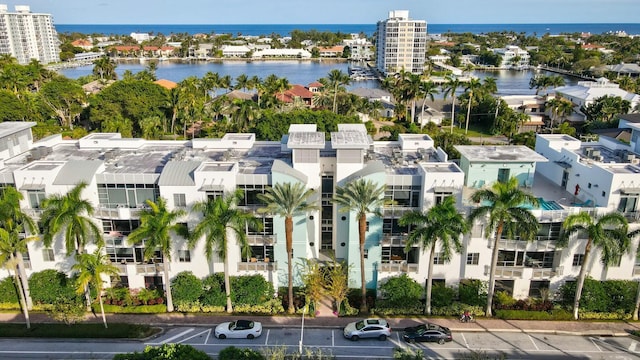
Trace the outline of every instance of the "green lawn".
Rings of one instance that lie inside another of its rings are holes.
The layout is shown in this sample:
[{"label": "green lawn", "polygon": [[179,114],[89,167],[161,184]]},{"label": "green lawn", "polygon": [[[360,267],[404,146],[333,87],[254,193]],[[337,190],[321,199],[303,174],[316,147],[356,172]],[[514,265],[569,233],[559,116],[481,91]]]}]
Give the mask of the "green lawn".
[{"label": "green lawn", "polygon": [[102,323],[90,324],[76,324],[72,325],[58,324],[32,324],[31,329],[27,329],[24,324],[0,324],[0,337],[23,337],[46,338],[127,338],[132,339],[145,338],[154,334],[161,330],[157,328],[152,328],[148,325],[128,324],[123,324],[119,323],[109,324],[107,330]]},{"label": "green lawn", "polygon": [[[477,124],[470,124],[468,133],[466,135],[468,137],[489,137],[494,136],[494,135],[490,133],[489,128],[482,127]],[[465,135],[465,133],[464,124],[462,124],[462,128],[456,127],[454,127],[454,133],[459,134]]]}]

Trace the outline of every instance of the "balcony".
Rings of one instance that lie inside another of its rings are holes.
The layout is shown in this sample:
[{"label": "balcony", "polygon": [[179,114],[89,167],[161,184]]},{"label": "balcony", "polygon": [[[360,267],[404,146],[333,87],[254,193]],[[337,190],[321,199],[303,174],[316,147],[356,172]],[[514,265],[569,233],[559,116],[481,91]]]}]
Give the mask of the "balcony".
[{"label": "balcony", "polygon": [[537,236],[534,241],[530,242],[525,241],[521,240],[513,240],[501,239],[498,244],[500,250],[517,250],[540,251],[554,251],[556,248],[556,240],[544,240],[549,238],[545,236]]},{"label": "balcony", "polygon": [[142,210],[147,208],[143,206],[136,208],[130,208],[125,205],[119,205],[116,207],[109,207],[102,204],[96,209],[95,217],[107,219],[138,219]]},{"label": "balcony", "polygon": [[562,276],[563,272],[563,267],[559,266],[560,267],[552,268],[539,268],[533,269],[532,276],[532,278],[545,279],[547,279],[556,276]]},{"label": "balcony", "polygon": [[113,264],[118,270],[118,274],[123,276],[127,276],[128,274],[127,266],[126,263],[124,264]]},{"label": "balcony", "polygon": [[383,234],[381,242],[382,247],[383,246],[403,246],[405,245],[405,241],[408,235],[407,233],[402,233],[404,234]]},{"label": "balcony", "polygon": [[[156,274],[164,271],[164,268],[165,264],[163,263],[156,263],[154,264],[137,264],[136,267],[136,274],[140,275],[141,274]],[[170,265],[166,263],[167,269],[168,270],[170,270]]]},{"label": "balcony", "polygon": [[418,272],[418,264],[407,264],[406,261],[392,261],[388,263],[381,263],[379,266],[379,271],[382,272]]},{"label": "balcony", "polygon": [[386,206],[382,208],[382,211],[383,217],[400,217],[406,213],[410,212],[414,210],[418,210],[419,208],[406,207],[392,206]]},{"label": "balcony", "polygon": [[274,235],[247,235],[247,240],[249,244],[250,245],[254,246],[271,245],[275,245],[276,243],[276,239]]},{"label": "balcony", "polygon": [[260,262],[256,261],[257,262],[238,262],[238,271],[277,271],[277,262],[263,262],[265,261]]},{"label": "balcony", "polygon": [[625,212],[621,213],[627,220],[627,221],[631,223],[640,221],[640,211],[636,211],[632,212]]},{"label": "balcony", "polygon": [[[497,266],[495,276],[497,278],[509,279],[522,278],[523,274],[523,267],[501,266]],[[489,277],[490,271],[490,265],[485,265],[484,275]]]},{"label": "balcony", "polygon": [[36,219],[40,218],[43,212],[43,209],[38,208],[34,209],[28,208],[30,209],[23,209],[24,213],[31,217]]}]

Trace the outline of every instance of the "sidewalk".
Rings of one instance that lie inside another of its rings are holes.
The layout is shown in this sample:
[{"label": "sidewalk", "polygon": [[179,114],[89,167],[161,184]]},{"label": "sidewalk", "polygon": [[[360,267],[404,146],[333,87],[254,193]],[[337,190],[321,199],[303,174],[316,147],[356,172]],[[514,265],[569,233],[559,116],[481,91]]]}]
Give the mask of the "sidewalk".
[{"label": "sidewalk", "polygon": [[[450,328],[454,332],[519,332],[599,336],[629,336],[631,330],[640,330],[640,322],[610,321],[605,322],[583,321],[536,321],[520,320],[476,319],[476,323],[460,323],[456,318],[438,318],[417,317],[413,318],[388,318],[392,330],[399,331],[405,327],[428,321]],[[157,326],[211,326],[224,322],[249,317],[247,316],[234,316],[220,315],[168,313],[166,314],[107,314],[107,322],[112,323],[126,323],[147,324]],[[296,328],[301,326],[301,316],[254,316],[249,318],[262,322],[263,326],[274,328]],[[316,318],[305,317],[305,327],[312,328],[330,328],[341,329],[348,323],[361,318],[320,317]],[[22,314],[18,313],[0,313],[0,322],[24,322]],[[44,313],[31,314],[31,323],[55,322]],[[95,317],[90,313],[86,318],[87,322],[101,322],[100,316]]]}]

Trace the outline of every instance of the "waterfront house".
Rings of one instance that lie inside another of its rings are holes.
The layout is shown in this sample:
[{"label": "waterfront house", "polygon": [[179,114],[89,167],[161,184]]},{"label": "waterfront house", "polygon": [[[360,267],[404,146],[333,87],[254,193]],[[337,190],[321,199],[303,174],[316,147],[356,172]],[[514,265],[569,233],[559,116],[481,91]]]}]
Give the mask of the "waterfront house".
[{"label": "waterfront house", "polygon": [[519,69],[517,70],[526,69],[529,67],[530,56],[528,52],[524,50],[517,46],[511,45],[504,48],[497,49],[493,49],[494,53],[499,55],[502,57],[502,61],[500,67],[510,69]]}]

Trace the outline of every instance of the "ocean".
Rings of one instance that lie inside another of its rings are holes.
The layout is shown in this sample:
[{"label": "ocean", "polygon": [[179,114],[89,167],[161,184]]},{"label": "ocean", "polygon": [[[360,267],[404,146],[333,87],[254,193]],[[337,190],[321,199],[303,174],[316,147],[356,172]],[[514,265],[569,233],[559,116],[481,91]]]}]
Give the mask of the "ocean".
[{"label": "ocean", "polygon": [[[133,32],[138,32],[168,35],[174,33],[210,33],[257,36],[275,34],[282,36],[288,36],[292,30],[316,30],[322,32],[362,33],[372,36],[376,29],[376,24],[221,24],[217,25],[212,24],[103,24],[55,24],[56,30],[60,33],[66,33],[77,32],[87,34],[127,35]],[[450,32],[459,33],[468,32],[478,34],[491,32],[512,31],[529,35],[541,36],[547,33],[554,35],[564,33],[587,32],[594,34],[600,34],[608,32],[624,31],[628,34],[640,34],[640,23],[575,23],[567,24],[555,23],[553,24],[428,24],[428,33],[434,34]]]}]

